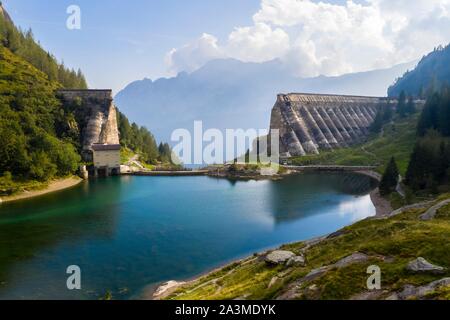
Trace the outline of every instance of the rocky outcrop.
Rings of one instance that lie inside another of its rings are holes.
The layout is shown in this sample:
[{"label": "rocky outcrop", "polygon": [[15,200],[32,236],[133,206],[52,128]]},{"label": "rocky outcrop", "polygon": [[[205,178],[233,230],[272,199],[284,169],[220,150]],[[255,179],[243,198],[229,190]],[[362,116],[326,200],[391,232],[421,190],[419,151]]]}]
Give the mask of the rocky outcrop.
[{"label": "rocky outcrop", "polygon": [[293,156],[303,156],[307,154],[317,154],[322,150],[331,150],[351,145],[360,142],[368,135],[370,126],[373,122],[379,109],[390,103],[394,105],[395,101],[383,98],[350,96],[304,94],[280,94],[272,111],[271,122],[271,129],[278,129],[280,134],[280,155],[288,157]]},{"label": "rocky outcrop", "polygon": [[119,132],[117,124],[117,113],[116,108],[113,103],[112,90],[59,90],[58,95],[64,102],[75,106],[83,112],[79,112],[81,118],[80,121],[82,125],[81,131],[82,137],[82,152],[83,160],[88,162],[93,160],[91,158],[93,144],[105,144],[116,145],[120,144],[119,137]]},{"label": "rocky outcrop", "polygon": [[298,256],[296,256],[289,259],[286,264],[289,267],[298,267],[298,266],[302,267],[306,265],[305,257],[302,255]]},{"label": "rocky outcrop", "polygon": [[353,264],[358,263],[366,262],[369,258],[370,257],[362,253],[357,252],[340,260],[338,262],[334,264],[334,267],[339,268],[343,268]]},{"label": "rocky outcrop", "polygon": [[302,293],[298,291],[305,283],[313,281],[321,277],[331,270],[334,269],[341,269],[349,266],[355,264],[362,263],[368,261],[370,257],[362,253],[356,252],[346,257],[345,257],[333,264],[324,266],[311,270],[308,274],[296,281],[289,285],[286,291],[282,292],[277,298],[277,300],[286,300],[297,299]]},{"label": "rocky outcrop", "polygon": [[442,208],[450,204],[450,199],[447,199],[437,204],[429,209],[423,214],[420,217],[420,219],[426,221],[434,219],[438,211]]},{"label": "rocky outcrop", "polygon": [[277,265],[280,264],[284,264],[289,260],[294,257],[296,256],[293,252],[280,250],[276,250],[276,251],[271,252],[265,257],[265,261],[269,264]]},{"label": "rocky outcrop", "polygon": [[410,285],[406,285],[402,291],[398,293],[394,293],[387,297],[387,300],[402,300],[419,299],[426,298],[426,296],[442,288],[450,286],[450,278],[445,278],[440,280],[434,281],[426,285],[417,287]]},{"label": "rocky outcrop", "polygon": [[442,267],[434,265],[425,259],[421,257],[418,258],[408,263],[406,269],[411,272],[418,273],[423,273],[440,274],[445,273],[445,269]]},{"label": "rocky outcrop", "polygon": [[167,281],[169,282],[164,283],[158,287],[157,288],[153,294],[152,300],[159,300],[163,299],[172,293],[178,288],[184,284],[186,284],[183,282],[171,281]]}]

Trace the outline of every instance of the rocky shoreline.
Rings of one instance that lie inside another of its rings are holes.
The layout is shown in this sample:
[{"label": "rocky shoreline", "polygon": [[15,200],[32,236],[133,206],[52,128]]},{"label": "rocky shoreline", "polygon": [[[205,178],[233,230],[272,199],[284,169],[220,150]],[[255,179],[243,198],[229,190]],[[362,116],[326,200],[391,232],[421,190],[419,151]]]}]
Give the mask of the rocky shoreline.
[{"label": "rocky shoreline", "polygon": [[[228,264],[223,267],[203,274],[187,282],[170,281],[146,293],[147,299],[202,299],[206,297],[213,299],[279,299],[286,300],[303,298],[312,300],[341,296],[345,300],[399,300],[443,298],[448,300],[450,287],[450,267],[448,259],[442,258],[438,251],[416,249],[405,255],[399,255],[392,245],[411,241],[398,234],[399,224],[409,224],[409,231],[416,241],[431,241],[427,230],[434,227],[433,220],[439,219],[443,224],[434,231],[443,233],[433,239],[438,246],[445,245],[449,230],[444,223],[450,213],[450,199],[443,198],[433,201],[403,208],[383,217],[387,221],[381,225],[378,217],[369,218],[349,226],[329,235],[301,242],[289,244]],[[366,282],[365,273],[355,274],[355,270],[364,270],[374,265],[382,267],[384,271],[392,276],[381,289],[371,290],[364,286]],[[335,291],[336,285],[341,285],[341,281],[345,282],[343,289]],[[394,232],[390,238],[383,235]],[[367,245],[378,247],[369,250]],[[331,286],[324,286],[325,282]]]},{"label": "rocky shoreline", "polygon": [[[254,260],[248,257],[243,259],[234,261],[230,263],[214,269],[214,270],[205,272],[198,276],[190,280],[182,281],[178,282],[173,280],[157,285],[150,287],[148,291],[142,294],[142,299],[161,300],[166,298],[176,291],[179,287],[193,283],[202,277],[212,274],[220,270],[236,264],[248,263]],[[376,209],[376,217],[379,218],[387,217],[393,210],[388,200],[387,200],[380,195],[378,187],[369,194]],[[325,236],[305,241],[303,242],[309,245],[315,245],[328,238],[333,237],[340,233],[340,231],[335,231],[337,232]],[[367,170],[363,171],[355,171],[355,174],[359,174],[368,176],[378,181],[381,181],[381,175],[373,171]],[[289,255],[288,259],[284,259],[293,263],[299,263],[304,262],[304,257],[301,256]],[[267,257],[264,259],[271,259],[270,252],[278,252],[276,249],[258,254],[258,257]],[[287,171],[277,179],[281,179],[285,176],[293,174],[297,174],[300,172],[292,171]],[[282,255],[286,253],[280,251]],[[223,178],[227,178],[225,175]]]}]

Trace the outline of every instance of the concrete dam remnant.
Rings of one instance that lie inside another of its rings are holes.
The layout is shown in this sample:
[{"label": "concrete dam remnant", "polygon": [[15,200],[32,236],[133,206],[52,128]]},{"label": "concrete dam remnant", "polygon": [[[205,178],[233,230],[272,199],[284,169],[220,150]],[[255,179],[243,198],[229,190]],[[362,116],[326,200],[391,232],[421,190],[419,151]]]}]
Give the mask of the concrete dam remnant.
[{"label": "concrete dam remnant", "polygon": [[278,129],[280,136],[280,157],[303,156],[309,154],[319,154],[321,150],[332,150],[362,142],[369,133],[369,127],[373,122],[380,108],[395,106],[398,101],[386,98],[354,96],[309,94],[292,93],[288,94],[279,94],[271,116],[271,129]]},{"label": "concrete dam remnant", "polygon": [[66,103],[74,106],[80,123],[81,143],[82,148],[81,153],[83,160],[94,164],[88,168],[90,176],[120,174],[120,145],[119,132],[117,122],[117,111],[112,99],[112,90],[59,90],[56,94]]},{"label": "concrete dam remnant", "polygon": [[84,112],[83,121],[84,125],[81,129],[82,141],[82,153],[84,161],[92,161],[93,144],[99,144],[116,145],[120,144],[119,137],[119,132],[117,124],[117,114],[116,109],[113,103],[112,90],[60,90],[56,93],[66,102],[73,103],[79,103]]}]

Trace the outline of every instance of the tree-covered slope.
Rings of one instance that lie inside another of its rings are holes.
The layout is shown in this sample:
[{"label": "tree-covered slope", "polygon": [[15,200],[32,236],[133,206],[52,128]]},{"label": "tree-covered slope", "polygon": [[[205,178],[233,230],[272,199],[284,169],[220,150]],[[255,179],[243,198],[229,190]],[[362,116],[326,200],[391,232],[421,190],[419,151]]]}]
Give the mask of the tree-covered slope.
[{"label": "tree-covered slope", "polygon": [[387,94],[392,97],[399,96],[403,90],[406,94],[418,97],[424,97],[431,92],[438,91],[446,84],[450,83],[450,45],[443,47],[439,47],[422,59],[414,70],[408,72],[398,79],[395,84],[390,87]]},{"label": "tree-covered slope", "polygon": [[57,81],[62,84],[64,88],[71,89],[87,89],[87,84],[85,78],[81,70],[76,71],[65,67],[64,64],[58,62],[54,56],[42,48],[35,40],[31,30],[24,32],[17,28],[5,10],[0,3],[0,45],[1,45],[7,48],[12,52],[30,63],[38,69],[46,74],[50,80]]},{"label": "tree-covered slope", "polygon": [[55,90],[61,86],[58,82],[49,80],[48,76],[4,47],[0,46],[0,184],[0,194],[9,194],[17,191],[15,182],[35,180],[45,181],[57,176],[64,176],[75,172],[77,168],[80,158],[76,150],[75,141],[70,138],[70,131],[74,129],[76,137],[78,133],[78,126],[70,114],[66,114],[55,94]]}]

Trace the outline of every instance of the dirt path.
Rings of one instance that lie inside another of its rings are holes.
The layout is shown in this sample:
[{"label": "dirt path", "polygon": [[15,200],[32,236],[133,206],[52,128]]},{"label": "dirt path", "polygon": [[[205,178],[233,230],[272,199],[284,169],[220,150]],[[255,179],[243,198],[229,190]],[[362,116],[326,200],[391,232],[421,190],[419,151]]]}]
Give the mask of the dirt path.
[{"label": "dirt path", "polygon": [[58,191],[66,189],[77,185],[83,181],[81,178],[75,177],[72,177],[64,179],[56,180],[49,183],[48,187],[44,189],[40,190],[26,191],[22,193],[17,195],[0,198],[0,203],[10,202],[14,201],[27,199]]}]

